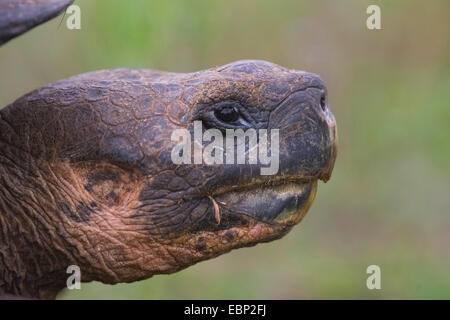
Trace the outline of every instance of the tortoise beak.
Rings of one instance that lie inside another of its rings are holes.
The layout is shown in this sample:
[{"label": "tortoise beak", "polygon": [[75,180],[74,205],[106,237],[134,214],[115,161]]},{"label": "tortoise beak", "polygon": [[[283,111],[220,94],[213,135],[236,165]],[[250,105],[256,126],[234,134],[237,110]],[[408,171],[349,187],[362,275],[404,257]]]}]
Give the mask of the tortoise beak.
[{"label": "tortoise beak", "polygon": [[216,197],[217,201],[223,206],[225,210],[229,209],[252,218],[258,221],[283,224],[289,222],[298,223],[308,210],[314,199],[317,189],[317,181],[305,183],[292,182],[275,186],[263,186],[256,189],[242,190],[238,192],[232,192]]},{"label": "tortoise beak", "polygon": [[328,127],[331,147],[330,150],[330,155],[328,164],[322,171],[319,176],[319,178],[326,183],[330,179],[334,166],[337,154],[338,142],[337,125],[334,117],[327,107],[325,111],[325,115]]}]

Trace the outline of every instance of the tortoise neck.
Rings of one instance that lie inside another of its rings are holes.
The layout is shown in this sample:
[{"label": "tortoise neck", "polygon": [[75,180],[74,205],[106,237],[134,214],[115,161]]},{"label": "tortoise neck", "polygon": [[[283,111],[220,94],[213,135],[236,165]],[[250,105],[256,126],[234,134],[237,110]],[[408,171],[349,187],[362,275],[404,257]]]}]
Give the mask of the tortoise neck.
[{"label": "tortoise neck", "polygon": [[45,212],[42,205],[42,194],[37,187],[27,182],[34,173],[26,170],[18,164],[12,163],[10,159],[18,159],[11,154],[11,147],[2,142],[0,131],[0,276],[0,295],[9,294],[27,298],[54,299],[59,290],[65,286],[66,270],[69,259],[68,253],[63,249],[55,249],[63,244],[63,240],[56,228],[50,212]]}]

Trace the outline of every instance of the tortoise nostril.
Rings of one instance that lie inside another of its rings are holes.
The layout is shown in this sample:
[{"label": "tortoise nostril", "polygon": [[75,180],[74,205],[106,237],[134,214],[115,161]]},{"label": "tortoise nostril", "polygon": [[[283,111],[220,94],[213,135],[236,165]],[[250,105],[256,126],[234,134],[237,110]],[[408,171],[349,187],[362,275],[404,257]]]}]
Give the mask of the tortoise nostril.
[{"label": "tortoise nostril", "polygon": [[323,95],[320,100],[320,104],[322,111],[326,111],[327,107],[326,103],[326,99],[324,95]]}]

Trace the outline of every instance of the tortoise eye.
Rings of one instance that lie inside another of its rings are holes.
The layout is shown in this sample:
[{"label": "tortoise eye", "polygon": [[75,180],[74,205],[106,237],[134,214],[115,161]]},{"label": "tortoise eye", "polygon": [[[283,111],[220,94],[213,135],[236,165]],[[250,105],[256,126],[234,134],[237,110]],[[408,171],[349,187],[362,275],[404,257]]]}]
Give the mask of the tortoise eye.
[{"label": "tortoise eye", "polygon": [[215,111],[215,116],[220,120],[224,122],[228,122],[228,123],[237,121],[239,118],[239,113],[236,109],[235,107],[226,107]]},{"label": "tortoise eye", "polygon": [[320,105],[322,110],[325,111],[326,111],[327,106],[326,105],[326,100],[325,96],[322,96],[320,100]]}]

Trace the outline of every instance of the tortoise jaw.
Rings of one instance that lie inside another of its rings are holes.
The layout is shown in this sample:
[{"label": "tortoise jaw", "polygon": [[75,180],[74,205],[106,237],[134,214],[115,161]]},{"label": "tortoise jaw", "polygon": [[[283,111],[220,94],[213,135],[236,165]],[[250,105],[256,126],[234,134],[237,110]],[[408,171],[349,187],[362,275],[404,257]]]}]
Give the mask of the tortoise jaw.
[{"label": "tortoise jaw", "polygon": [[289,182],[285,184],[278,185],[264,186],[257,188],[226,193],[216,197],[216,200],[221,207],[234,214],[242,214],[254,220],[270,224],[287,224],[291,225],[296,224],[303,218],[309,209],[314,199],[317,189],[317,180],[310,182],[299,183]]}]

